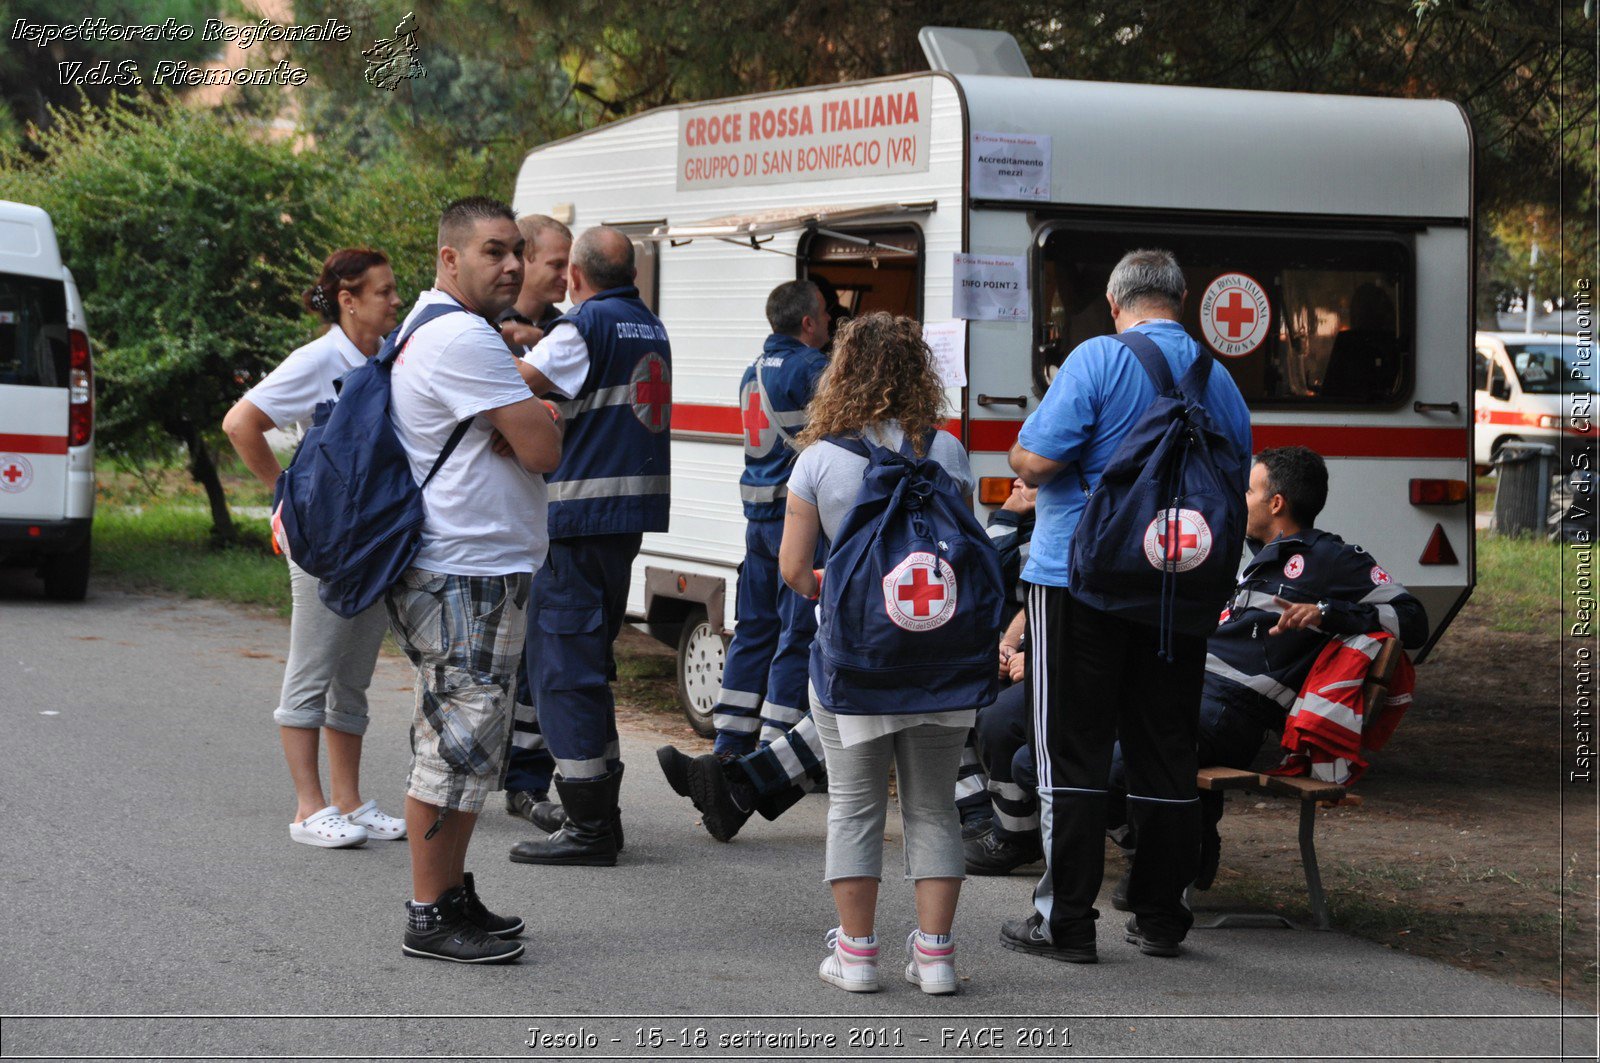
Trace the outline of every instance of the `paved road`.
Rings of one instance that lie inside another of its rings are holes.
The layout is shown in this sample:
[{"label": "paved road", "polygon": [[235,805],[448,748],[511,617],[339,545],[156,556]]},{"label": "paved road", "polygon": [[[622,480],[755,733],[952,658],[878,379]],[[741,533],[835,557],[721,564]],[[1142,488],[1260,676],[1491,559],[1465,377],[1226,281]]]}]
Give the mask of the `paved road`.
[{"label": "paved road", "polygon": [[[409,869],[404,843],[374,843],[359,851],[320,851],[288,842],[289,793],[271,720],[288,632],[283,622],[212,604],[99,592],[77,607],[41,602],[25,582],[0,578],[0,703],[8,750],[0,780],[0,878],[7,916],[0,975],[5,1055],[503,1056],[525,1058],[767,1058],[1216,1056],[1385,1058],[1560,1054],[1594,1058],[1594,1021],[1563,1020],[1556,1000],[1335,934],[1258,931],[1198,932],[1179,961],[1144,958],[1122,942],[1115,912],[1102,921],[1099,966],[1056,965],[1006,952],[995,942],[998,921],[1026,910],[1027,879],[969,881],[957,923],[963,993],[933,1000],[894,980],[877,996],[846,996],[816,980],[822,933],[834,923],[819,869],[826,799],[811,797],[776,825],[757,821],[730,847],[711,841],[658,775],[647,736],[626,736],[628,851],[617,869],[531,869],[504,857],[523,827],[497,811],[485,816],[469,861],[491,906],[527,917],[529,954],[519,966],[477,969],[402,958],[399,943]],[[405,770],[411,675],[402,660],[380,661],[366,763],[367,793],[397,808]],[[880,927],[892,954],[912,920],[909,888],[886,882]],[[887,859],[899,861],[897,827]]]}]

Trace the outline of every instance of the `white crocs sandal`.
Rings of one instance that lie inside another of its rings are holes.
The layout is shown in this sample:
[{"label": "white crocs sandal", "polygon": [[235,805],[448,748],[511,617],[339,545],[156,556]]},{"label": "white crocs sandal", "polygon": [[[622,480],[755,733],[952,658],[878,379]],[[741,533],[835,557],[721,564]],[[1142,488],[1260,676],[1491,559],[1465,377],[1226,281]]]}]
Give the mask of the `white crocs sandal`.
[{"label": "white crocs sandal", "polygon": [[324,848],[341,848],[361,846],[368,840],[367,828],[353,824],[342,815],[336,806],[329,806],[300,821],[290,823],[291,839],[296,842]]},{"label": "white crocs sandal", "polygon": [[343,817],[350,823],[365,829],[371,838],[387,840],[397,840],[405,838],[407,829],[404,820],[389,815],[378,809],[375,800],[370,800]]}]

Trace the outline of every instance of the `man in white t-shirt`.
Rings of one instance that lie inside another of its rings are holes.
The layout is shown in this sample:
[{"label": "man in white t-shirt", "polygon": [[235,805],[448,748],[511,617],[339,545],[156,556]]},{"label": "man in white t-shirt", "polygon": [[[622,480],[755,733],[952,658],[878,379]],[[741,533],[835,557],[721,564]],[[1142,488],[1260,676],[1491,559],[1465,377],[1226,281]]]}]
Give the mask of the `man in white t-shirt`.
[{"label": "man in white t-shirt", "polygon": [[[474,197],[451,203],[440,219],[435,287],[421,294],[401,331],[437,306],[450,310],[418,326],[393,364],[391,416],[416,480],[422,484],[459,422],[471,426],[423,490],[425,517],[418,556],[388,596],[388,611],[399,643],[417,670],[412,762],[406,800],[414,893],[403,947],[405,954],[468,963],[508,962],[521,955],[522,920],[493,914],[480,901],[463,863],[470,836],[489,792],[499,788],[510,734],[512,690],[523,645],[530,581],[547,552],[545,474],[558,466],[562,440],[551,411],[532,395],[491,321],[513,303],[521,288],[523,242],[510,208],[492,199]],[[491,447],[491,431],[503,437],[512,452],[502,457]]]}]

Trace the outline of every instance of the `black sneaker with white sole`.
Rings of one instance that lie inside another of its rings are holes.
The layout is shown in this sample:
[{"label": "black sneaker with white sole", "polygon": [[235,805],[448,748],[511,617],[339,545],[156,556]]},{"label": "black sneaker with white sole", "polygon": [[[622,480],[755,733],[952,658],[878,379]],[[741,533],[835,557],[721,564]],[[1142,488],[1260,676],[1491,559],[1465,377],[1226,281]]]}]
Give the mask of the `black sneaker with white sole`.
[{"label": "black sneaker with white sole", "polygon": [[523,933],[526,925],[521,918],[498,915],[488,910],[476,893],[473,875],[469,872],[463,875],[463,887],[466,897],[463,909],[466,918],[480,929],[494,937],[505,939],[515,938]]},{"label": "black sneaker with white sole", "polygon": [[1063,962],[1084,964],[1097,963],[1096,941],[1091,937],[1077,944],[1057,944],[1053,941],[1041,915],[1036,911],[1025,919],[1008,921],[1003,924],[1000,935],[1001,943],[1006,949]]},{"label": "black sneaker with white sole", "polygon": [[465,885],[447,891],[431,904],[408,904],[408,923],[403,942],[403,951],[405,955],[471,964],[494,964],[511,962],[521,956],[525,950],[523,944],[494,937],[472,922],[467,913],[467,893]]}]

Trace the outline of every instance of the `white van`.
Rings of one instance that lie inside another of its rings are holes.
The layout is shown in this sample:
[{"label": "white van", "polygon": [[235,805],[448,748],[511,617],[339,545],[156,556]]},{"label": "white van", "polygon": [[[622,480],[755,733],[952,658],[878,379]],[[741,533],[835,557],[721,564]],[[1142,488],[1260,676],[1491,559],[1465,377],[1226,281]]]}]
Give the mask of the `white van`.
[{"label": "white van", "polygon": [[37,207],[0,200],[0,564],[37,566],[50,599],[83,600],[89,580],[91,526],[95,499],[93,371],[84,309],[70,271],[63,265],[50,217]]},{"label": "white van", "polygon": [[1110,269],[1126,250],[1154,245],[1174,252],[1190,280],[1184,323],[1235,377],[1252,408],[1256,448],[1304,443],[1328,458],[1333,483],[1323,525],[1366,546],[1427,605],[1435,641],[1470,594],[1474,579],[1471,477],[1473,288],[1472,133],[1462,109],[1448,102],[1031,79],[1018,60],[999,73],[933,72],[654,110],[531,150],[516,181],[516,210],[551,214],[581,229],[602,223],[628,230],[638,241],[641,291],[667,325],[673,344],[673,506],[670,532],[645,536],[629,608],[662,638],[678,638],[680,687],[691,721],[701,725],[720,684],[723,639],[731,629],[744,526],[738,489],[743,433],[737,383],[767,334],[763,303],[773,286],[800,276],[830,280],[852,312],[885,310],[920,318],[943,355],[952,431],[967,445],[980,483],[980,516],[1006,496],[1011,477],[1006,453],[1064,357],[1082,340],[1112,330],[1103,295]]},{"label": "white van", "polygon": [[[1490,466],[1504,444],[1516,442],[1544,443],[1556,446],[1570,455],[1595,448],[1597,419],[1591,404],[1597,388],[1593,358],[1579,358],[1578,337],[1543,333],[1478,332],[1476,345],[1474,461],[1480,466]],[[1574,396],[1589,396],[1575,403]]]}]

